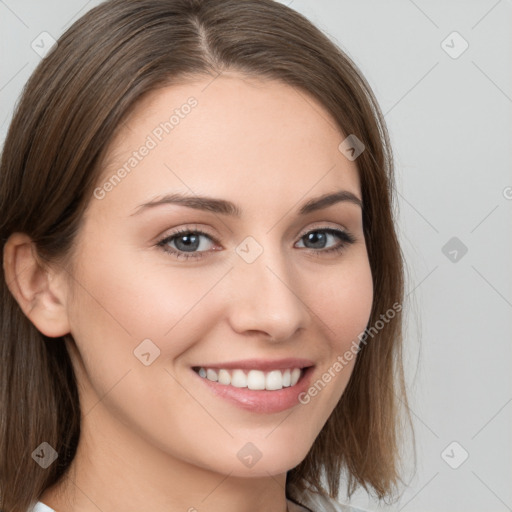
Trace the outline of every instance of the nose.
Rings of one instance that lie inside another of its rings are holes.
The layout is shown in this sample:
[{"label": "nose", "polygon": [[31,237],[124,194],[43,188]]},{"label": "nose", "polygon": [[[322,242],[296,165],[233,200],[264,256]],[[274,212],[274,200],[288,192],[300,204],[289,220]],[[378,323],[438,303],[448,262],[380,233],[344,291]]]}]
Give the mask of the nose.
[{"label": "nose", "polygon": [[240,334],[253,333],[263,333],[274,341],[281,341],[291,338],[298,331],[307,327],[311,318],[311,311],[304,301],[303,292],[298,274],[294,273],[290,264],[286,265],[286,255],[279,249],[272,250],[267,249],[251,264],[239,258],[235,263],[235,267],[229,274],[230,300],[229,320],[232,328]]}]

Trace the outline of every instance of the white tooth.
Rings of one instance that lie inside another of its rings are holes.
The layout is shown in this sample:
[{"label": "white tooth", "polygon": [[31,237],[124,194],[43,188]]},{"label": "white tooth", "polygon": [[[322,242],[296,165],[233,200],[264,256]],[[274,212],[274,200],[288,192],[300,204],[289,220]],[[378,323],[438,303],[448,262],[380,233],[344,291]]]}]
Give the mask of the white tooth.
[{"label": "white tooth", "polygon": [[218,376],[216,371],[212,369],[207,369],[206,374],[207,379],[211,380],[212,381],[216,381],[218,380]]},{"label": "white tooth", "polygon": [[231,385],[235,387],[242,388],[248,387],[247,386],[247,377],[243,371],[238,369],[233,371],[233,373],[231,377]]},{"label": "white tooth", "polygon": [[247,385],[249,389],[254,390],[261,390],[265,389],[265,376],[264,372],[257,370],[250,370],[248,376],[247,381]]},{"label": "white tooth", "polygon": [[282,384],[283,379],[281,371],[275,370],[270,372],[266,375],[265,384],[265,388],[268,390],[279,390],[283,388],[283,382]]},{"label": "white tooth", "polygon": [[217,370],[200,367],[198,373],[202,378],[206,378],[224,385],[231,385],[238,388],[248,388],[252,390],[279,390],[285,387],[295,386],[302,374],[302,370],[298,368],[292,369],[287,369],[283,371],[275,370],[266,373],[259,370],[252,370],[246,375],[244,371],[240,369],[233,370],[231,374],[226,368]]},{"label": "white tooth", "polygon": [[220,369],[219,372],[218,381],[220,384],[229,385],[231,382],[231,377],[228,371],[224,369]]},{"label": "white tooth", "polygon": [[293,386],[297,383],[299,379],[301,374],[301,370],[298,368],[294,368],[291,373],[291,386]]}]

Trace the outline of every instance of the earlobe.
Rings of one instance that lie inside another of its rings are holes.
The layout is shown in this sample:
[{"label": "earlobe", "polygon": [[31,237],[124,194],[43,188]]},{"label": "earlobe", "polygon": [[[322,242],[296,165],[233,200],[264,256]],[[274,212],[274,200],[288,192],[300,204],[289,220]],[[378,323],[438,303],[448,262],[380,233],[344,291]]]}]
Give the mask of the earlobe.
[{"label": "earlobe", "polygon": [[62,273],[58,273],[47,266],[43,265],[29,236],[23,233],[13,233],[9,238],[4,246],[3,261],[4,274],[7,285],[22,310],[40,332],[49,337],[60,337],[70,332],[66,303],[65,284]]}]

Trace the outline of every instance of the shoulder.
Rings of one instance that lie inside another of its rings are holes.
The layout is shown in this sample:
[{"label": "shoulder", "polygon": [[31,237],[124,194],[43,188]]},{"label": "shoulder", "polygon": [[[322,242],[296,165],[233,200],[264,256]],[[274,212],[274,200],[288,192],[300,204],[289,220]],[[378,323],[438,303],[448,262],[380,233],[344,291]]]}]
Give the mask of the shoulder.
[{"label": "shoulder", "polygon": [[35,505],[31,508],[28,509],[27,512],[56,512],[51,508],[43,503],[39,501],[37,501]]},{"label": "shoulder", "polygon": [[296,501],[307,508],[312,512],[367,512],[362,509],[349,505],[341,503],[327,496],[314,492],[310,491],[302,493],[297,497]]}]

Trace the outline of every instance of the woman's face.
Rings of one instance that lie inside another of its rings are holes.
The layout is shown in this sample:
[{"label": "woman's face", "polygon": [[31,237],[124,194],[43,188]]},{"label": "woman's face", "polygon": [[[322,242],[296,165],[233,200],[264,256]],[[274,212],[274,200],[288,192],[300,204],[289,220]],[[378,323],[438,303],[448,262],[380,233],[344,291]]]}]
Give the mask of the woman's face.
[{"label": "woman's face", "polygon": [[[280,82],[249,79],[227,72],[221,76],[159,90],[144,100],[125,122],[110,147],[103,172],[87,210],[82,231],[77,235],[67,313],[78,352],[71,352],[78,378],[83,414],[82,434],[92,438],[109,437],[110,446],[119,453],[129,445],[152,446],[159,454],[212,471],[241,476],[265,476],[282,473],[296,466],[305,456],[346,388],[355,361],[342,358],[368,324],[373,297],[372,278],[363,234],[362,211],[357,202],[345,199],[316,203],[319,197],[344,191],[362,199],[356,163],[347,159],[337,148],[345,138],[327,111],[310,96]],[[167,196],[189,198],[187,203],[162,200]]]}]

